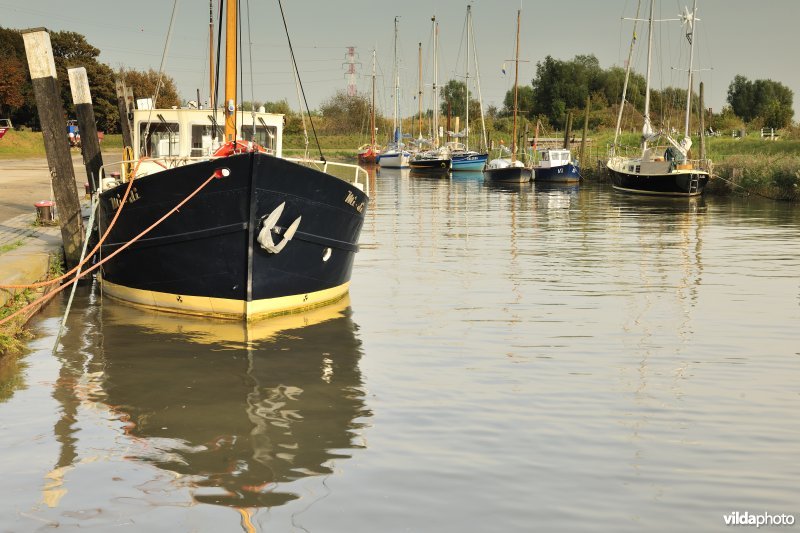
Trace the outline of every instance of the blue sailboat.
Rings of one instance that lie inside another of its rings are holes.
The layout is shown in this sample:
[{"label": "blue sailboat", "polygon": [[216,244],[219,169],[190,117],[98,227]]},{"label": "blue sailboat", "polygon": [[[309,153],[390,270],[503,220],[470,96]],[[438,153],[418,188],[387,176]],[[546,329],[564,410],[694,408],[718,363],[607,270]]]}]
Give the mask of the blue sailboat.
[{"label": "blue sailboat", "polygon": [[[467,5],[467,20],[466,24],[467,32],[465,86],[466,90],[465,107],[465,117],[464,144],[458,143],[448,143],[451,155],[453,171],[483,171],[488,158],[488,153],[469,150],[469,107],[470,103],[469,92],[469,76],[470,48],[475,46],[472,23],[471,6]],[[477,55],[475,52],[476,66],[476,78],[480,103],[483,146],[487,146],[485,128],[480,90],[479,74],[477,67]]]}]

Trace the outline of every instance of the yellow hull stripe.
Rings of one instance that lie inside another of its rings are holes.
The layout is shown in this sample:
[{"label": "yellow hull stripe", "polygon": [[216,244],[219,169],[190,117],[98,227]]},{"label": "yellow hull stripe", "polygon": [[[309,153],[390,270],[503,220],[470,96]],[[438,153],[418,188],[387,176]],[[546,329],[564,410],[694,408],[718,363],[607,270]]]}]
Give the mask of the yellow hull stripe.
[{"label": "yellow hull stripe", "polygon": [[218,318],[255,320],[280,315],[299,312],[334,303],[348,294],[350,282],[325,290],[308,293],[247,302],[242,300],[182,295],[132,288],[120,285],[101,279],[104,294],[121,301],[146,308],[177,313]]}]

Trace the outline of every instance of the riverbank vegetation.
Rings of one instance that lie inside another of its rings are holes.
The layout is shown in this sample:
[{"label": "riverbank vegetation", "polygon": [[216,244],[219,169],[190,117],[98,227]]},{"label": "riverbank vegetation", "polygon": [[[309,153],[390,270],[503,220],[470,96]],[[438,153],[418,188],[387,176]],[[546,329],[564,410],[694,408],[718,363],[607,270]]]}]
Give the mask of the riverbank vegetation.
[{"label": "riverbank vegetation", "polygon": [[[751,79],[737,74],[727,88],[727,105],[716,112],[702,105],[697,94],[692,94],[690,129],[695,137],[693,153],[697,157],[701,113],[707,138],[707,154],[732,181],[742,180],[738,187],[756,186],[754,180],[761,180],[758,188],[771,191],[780,190],[779,197],[796,198],[793,189],[800,166],[800,126],[793,124],[793,92],[777,80]],[[614,138],[625,71],[619,67],[602,68],[594,55],[589,54],[563,60],[547,56],[537,63],[534,79],[519,86],[518,145],[535,137],[563,138],[568,121],[573,125],[571,140],[580,141],[584,119],[588,119],[587,161],[598,168]],[[348,94],[340,89],[309,113],[301,115],[285,100],[242,102],[242,110],[260,109],[285,115],[284,154],[319,156],[318,144],[327,159],[354,160],[358,146],[370,142],[370,98],[365,94]],[[67,67],[86,67],[93,98],[98,130],[106,132],[102,147],[121,148],[115,89],[115,79],[123,79],[137,98],[154,93],[158,75],[155,71],[141,72],[121,67],[114,70],[99,61],[100,50],[88,43],[83,35],[66,31],[50,33],[58,80],[67,80]],[[0,141],[0,159],[38,157],[44,154],[41,134],[32,133],[39,124],[20,31],[0,28],[0,78],[12,81],[0,85],[0,118],[10,118],[16,127]],[[473,90],[469,104],[473,147],[477,147],[478,120],[482,115],[490,148],[511,144],[513,90],[507,91],[503,107],[489,106],[482,110]],[[651,117],[656,127],[677,137],[683,132],[687,89],[668,86],[650,91]],[[642,75],[631,72],[621,126],[623,134],[618,144],[637,147],[644,103],[645,80]],[[463,132],[466,115],[466,84],[454,78],[443,85],[439,122],[451,133]],[[430,136],[432,108],[403,116],[400,127],[406,137]],[[156,107],[190,105],[180,99],[173,80],[165,75]],[[376,112],[377,143],[386,144],[394,135],[392,121],[381,111]],[[68,84],[60,81],[66,116],[75,116]],[[765,131],[778,140],[765,140],[760,134]]]}]

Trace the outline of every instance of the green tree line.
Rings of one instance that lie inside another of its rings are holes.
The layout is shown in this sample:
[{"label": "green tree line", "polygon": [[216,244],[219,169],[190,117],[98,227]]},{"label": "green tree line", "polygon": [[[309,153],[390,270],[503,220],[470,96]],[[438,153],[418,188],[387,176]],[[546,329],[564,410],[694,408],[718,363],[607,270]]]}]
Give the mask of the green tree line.
[{"label": "green tree line", "polygon": [[[65,120],[75,117],[67,69],[81,67],[86,69],[93,101],[93,106],[98,130],[113,133],[119,132],[119,117],[114,79],[123,79],[139,98],[154,94],[159,74],[152,70],[144,72],[122,68],[116,72],[107,65],[98,61],[100,50],[88,43],[83,35],[67,31],[49,32],[61,95],[66,115]],[[38,116],[22,36],[18,30],[0,27],[0,118],[9,118],[14,125],[38,129]],[[163,76],[157,106],[168,107],[181,104],[175,83],[169,76]]]},{"label": "green tree line", "polygon": [[[537,63],[535,76],[529,84],[518,86],[518,109],[522,124],[541,122],[546,129],[563,129],[567,114],[571,111],[578,124],[582,123],[587,97],[591,103],[589,125],[592,130],[615,127],[625,74],[621,67],[602,68],[594,55],[578,55],[570,60],[560,60],[549,56]],[[144,72],[123,68],[116,71],[97,60],[100,51],[75,32],[62,31],[50,33],[55,62],[67,119],[74,117],[67,68],[86,67],[92,94],[98,129],[112,133],[120,129],[114,84],[116,78],[122,78],[138,98],[154,94],[159,74],[152,70]],[[793,114],[793,92],[784,85],[772,80],[752,80],[738,74],[728,87],[727,106],[715,114],[707,113],[706,124],[717,130],[739,128],[744,126],[781,128],[791,125]],[[22,37],[19,30],[0,28],[0,118],[11,118],[13,124],[37,128],[38,120]],[[370,99],[364,94],[349,95],[339,91],[323,102],[310,116],[317,131],[323,134],[369,134]],[[663,128],[682,128],[687,89],[668,87],[661,90],[651,88],[651,118]],[[442,117],[461,117],[463,126],[466,107],[466,87],[463,81],[450,80],[442,88],[440,113]],[[489,130],[510,131],[514,91],[510,89],[505,96],[501,109],[490,106],[485,109]],[[241,108],[250,109],[265,106],[266,110],[286,114],[287,133],[300,133],[303,127],[300,115],[292,112],[286,100],[275,102],[244,102]],[[632,108],[637,124],[644,107],[645,80],[640,74],[630,73],[626,106]],[[164,75],[156,107],[171,107],[181,103],[174,80]],[[391,136],[389,119],[379,114],[376,120],[380,142]],[[476,121],[480,115],[480,103],[470,93],[470,118]],[[699,98],[694,93],[692,104],[693,116],[698,116]],[[430,116],[431,110],[424,110],[423,119]],[[403,127],[407,133],[419,128]]]}]

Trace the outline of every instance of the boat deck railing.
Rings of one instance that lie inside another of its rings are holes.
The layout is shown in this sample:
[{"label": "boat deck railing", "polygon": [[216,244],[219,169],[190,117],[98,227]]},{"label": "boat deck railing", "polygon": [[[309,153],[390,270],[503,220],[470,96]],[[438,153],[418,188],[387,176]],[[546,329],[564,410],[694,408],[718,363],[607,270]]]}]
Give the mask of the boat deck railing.
[{"label": "boat deck railing", "polygon": [[[641,158],[642,154],[642,147],[621,146],[617,146],[615,150],[610,144],[607,153],[607,161],[613,166],[618,166],[624,160]],[[713,168],[713,162],[708,158],[702,159],[699,158],[686,160],[683,164],[690,165],[692,169],[704,171],[711,173]],[[655,156],[654,161],[663,160],[663,154],[669,146],[652,146],[648,148],[654,154],[662,154],[662,156]]]},{"label": "boat deck railing", "polygon": [[[197,162],[209,161],[214,157],[177,157],[173,156],[124,160],[117,163],[103,165],[100,170],[100,189],[105,190],[115,185],[117,181],[126,182],[130,179],[136,179],[151,174]],[[300,158],[283,158],[283,159],[327,173],[337,178],[352,184],[369,195],[369,179],[366,170],[357,165],[352,164]]]},{"label": "boat deck railing", "polygon": [[352,184],[364,192],[368,195],[370,195],[368,174],[366,170],[360,166],[355,164],[318,160],[314,160],[303,158],[294,158],[286,157],[285,160],[313,168],[332,175],[336,177]]}]

